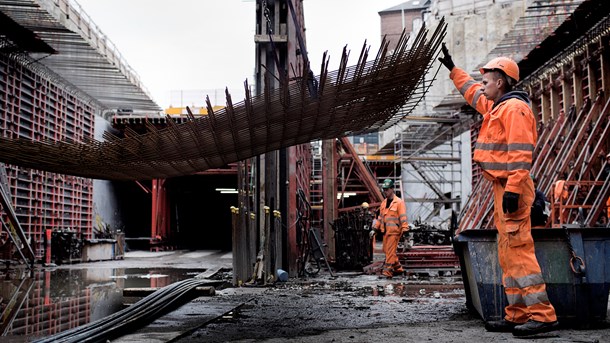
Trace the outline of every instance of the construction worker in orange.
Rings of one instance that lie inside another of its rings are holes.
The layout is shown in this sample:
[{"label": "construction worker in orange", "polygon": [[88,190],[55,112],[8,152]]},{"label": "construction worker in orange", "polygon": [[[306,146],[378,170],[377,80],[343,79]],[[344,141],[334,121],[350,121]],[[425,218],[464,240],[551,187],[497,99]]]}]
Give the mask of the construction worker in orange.
[{"label": "construction worker in orange", "polygon": [[559,179],[554,183],[553,188],[553,209],[555,213],[554,217],[558,219],[558,223],[552,223],[552,225],[555,224],[561,225],[566,223],[568,215],[568,210],[562,209],[560,205],[565,204],[568,198],[568,188],[565,180]]},{"label": "construction worker in orange", "polygon": [[403,274],[404,270],[397,256],[397,249],[400,238],[404,232],[408,231],[406,208],[404,201],[395,195],[394,186],[394,181],[390,179],[385,179],[382,184],[382,187],[385,198],[380,205],[378,217],[374,220],[372,225],[374,230],[383,234],[383,251],[385,255],[385,261],[383,266],[382,275],[387,278],[392,278],[394,275]]},{"label": "construction worker in orange", "polygon": [[506,57],[494,58],[479,70],[482,75],[482,82],[477,82],[464,70],[456,67],[444,43],[440,62],[450,70],[450,78],[470,106],[483,115],[483,122],[478,136],[473,158],[483,170],[484,177],[492,182],[494,201],[494,223],[498,232],[497,240],[499,263],[503,273],[502,280],[508,304],[505,308],[504,319],[497,321],[488,321],[485,326],[488,331],[501,332],[511,332],[516,336],[526,336],[555,330],[558,326],[555,310],[548,298],[545,284],[536,256],[531,230],[530,213],[535,194],[530,172],[537,133],[535,120],[527,93],[513,89],[519,79],[519,69],[516,62]]},{"label": "construction worker in orange", "polygon": [[568,190],[566,185],[565,184],[565,180],[557,180],[554,185],[554,199],[557,201],[562,202],[566,200],[567,200],[568,194]]}]

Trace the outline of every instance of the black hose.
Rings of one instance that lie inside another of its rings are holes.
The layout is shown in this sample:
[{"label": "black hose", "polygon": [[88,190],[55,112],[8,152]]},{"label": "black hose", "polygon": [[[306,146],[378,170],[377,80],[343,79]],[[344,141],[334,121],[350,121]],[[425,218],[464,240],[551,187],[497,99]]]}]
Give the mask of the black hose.
[{"label": "black hose", "polygon": [[195,279],[188,279],[174,283],[156,291],[131,306],[113,314],[91,323],[68,330],[55,335],[43,338],[33,342],[37,343],[58,342],[106,342],[108,339],[118,337],[129,329],[140,326],[151,321],[163,313],[174,308],[183,303],[192,297],[185,298],[185,296],[194,293],[195,288],[209,283],[209,280]]}]

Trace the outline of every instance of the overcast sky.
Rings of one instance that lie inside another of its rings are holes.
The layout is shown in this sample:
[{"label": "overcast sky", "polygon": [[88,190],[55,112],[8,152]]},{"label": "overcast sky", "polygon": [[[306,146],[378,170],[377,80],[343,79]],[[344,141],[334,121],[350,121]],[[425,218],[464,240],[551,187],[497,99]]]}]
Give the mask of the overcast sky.
[{"label": "overcast sky", "polygon": [[[253,84],[255,4],[253,0],[76,0],[92,20],[114,44],[127,62],[136,72],[156,102],[163,108],[172,106],[202,105],[194,102],[208,93],[213,103],[224,104],[224,98],[221,93],[214,97],[214,90],[222,90],[228,86],[235,101],[243,99],[243,83],[245,79]],[[380,44],[380,21],[378,12],[404,2],[400,0],[303,0],[304,7],[307,47],[314,73],[318,75],[323,51],[329,51],[331,69],[335,69],[339,62],[342,49],[347,44],[352,51],[350,64],[355,64],[364,40],[370,45],[373,58]]]}]

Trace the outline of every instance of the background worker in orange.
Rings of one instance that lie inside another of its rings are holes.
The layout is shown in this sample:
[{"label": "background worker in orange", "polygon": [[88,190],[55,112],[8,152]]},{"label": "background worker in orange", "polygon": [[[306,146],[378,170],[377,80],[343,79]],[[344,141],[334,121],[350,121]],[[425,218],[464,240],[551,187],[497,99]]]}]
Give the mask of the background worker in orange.
[{"label": "background worker in orange", "polygon": [[401,274],[405,272],[401,265],[397,256],[397,249],[400,238],[404,232],[408,231],[406,208],[404,201],[394,194],[394,182],[390,179],[385,179],[382,185],[382,187],[385,198],[382,202],[379,209],[379,214],[376,220],[374,220],[372,225],[374,230],[383,233],[383,251],[385,255],[385,260],[382,272],[382,275],[388,278],[392,278],[396,274]]},{"label": "background worker in orange", "polygon": [[553,190],[553,209],[555,212],[555,218],[557,218],[558,223],[551,223],[552,226],[556,224],[559,226],[566,223],[568,216],[568,211],[565,209],[561,209],[561,204],[565,205],[568,198],[568,188],[564,179],[559,179],[554,183]]},{"label": "background worker in orange", "polygon": [[514,336],[522,336],[555,330],[558,325],[555,310],[549,301],[539,265],[535,255],[534,244],[531,232],[530,212],[534,197],[534,188],[530,173],[533,152],[537,137],[536,124],[526,92],[512,90],[519,78],[519,70],[517,64],[509,58],[501,57],[493,59],[480,69],[483,78],[481,83],[477,83],[463,70],[455,66],[444,43],[442,49],[443,57],[438,59],[450,70],[450,77],[459,91],[470,105],[483,115],[483,122],[478,136],[473,158],[481,167],[484,172],[484,177],[492,182],[494,197],[494,222],[498,232],[498,250],[499,262],[503,272],[502,279],[508,302],[503,320],[486,322],[487,331],[513,332]]}]

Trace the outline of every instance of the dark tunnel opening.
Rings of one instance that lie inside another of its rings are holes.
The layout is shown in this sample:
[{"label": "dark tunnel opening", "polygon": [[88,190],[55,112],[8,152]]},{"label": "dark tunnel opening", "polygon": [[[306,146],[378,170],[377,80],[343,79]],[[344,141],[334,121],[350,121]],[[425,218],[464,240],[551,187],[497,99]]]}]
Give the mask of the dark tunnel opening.
[{"label": "dark tunnel opening", "polygon": [[[118,229],[125,232],[126,237],[131,238],[143,238],[150,237],[151,233],[151,194],[146,190],[139,186],[138,183],[131,181],[118,181],[112,183],[113,190],[116,201],[116,215],[118,218]],[[150,180],[139,183],[150,191],[151,184]]]},{"label": "dark tunnel opening", "polygon": [[233,175],[192,175],[168,180],[167,186],[169,197],[171,217],[170,227],[178,247],[192,250],[203,249],[208,249],[230,251],[232,246],[232,235],[230,206],[237,206],[237,193],[221,193],[220,189],[235,189],[237,185],[237,178]]},{"label": "dark tunnel opening", "polygon": [[[195,175],[168,179],[166,183],[167,197],[169,209],[170,231],[171,242],[164,242],[179,249],[200,250],[215,250],[230,251],[232,247],[232,235],[230,206],[237,206],[237,193],[222,193],[215,189],[235,189],[237,185],[236,175],[228,174],[221,175]],[[148,251],[151,234],[152,212],[152,194],[147,192],[135,182],[120,182],[114,184],[122,226],[128,240],[129,248],[138,250],[143,249]],[[141,182],[142,186],[151,190],[151,181]]]}]

